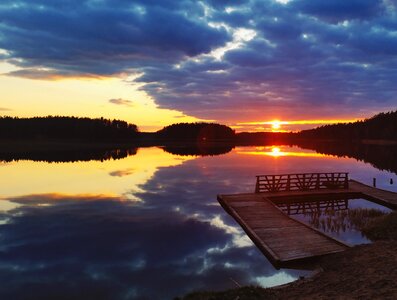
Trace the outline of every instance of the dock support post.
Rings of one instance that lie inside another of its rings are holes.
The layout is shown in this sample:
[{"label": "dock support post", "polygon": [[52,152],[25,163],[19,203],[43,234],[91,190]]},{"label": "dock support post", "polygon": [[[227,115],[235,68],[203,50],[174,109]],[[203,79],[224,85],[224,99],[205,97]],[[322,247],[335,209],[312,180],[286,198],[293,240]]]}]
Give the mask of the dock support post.
[{"label": "dock support post", "polygon": [[289,191],[290,191],[290,174],[288,174],[287,177],[287,183],[286,190]]},{"label": "dock support post", "polygon": [[376,187],[376,178],[373,178],[373,187]]},{"label": "dock support post", "polygon": [[256,176],[257,180],[256,179],[255,193],[259,193],[259,176]]}]

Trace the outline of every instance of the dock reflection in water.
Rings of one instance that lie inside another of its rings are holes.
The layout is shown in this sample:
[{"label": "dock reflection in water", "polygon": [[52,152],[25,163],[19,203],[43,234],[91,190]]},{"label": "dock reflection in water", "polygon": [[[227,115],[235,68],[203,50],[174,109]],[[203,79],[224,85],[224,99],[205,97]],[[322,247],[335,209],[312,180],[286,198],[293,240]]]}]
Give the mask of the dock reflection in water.
[{"label": "dock reflection in water", "polygon": [[300,201],[285,199],[275,201],[275,204],[284,212],[288,215],[313,227],[335,238],[352,245],[362,244],[371,242],[362,231],[373,219],[379,217],[391,212],[393,210],[365,199],[347,199],[343,197],[338,198],[337,195],[333,195],[331,199],[321,199],[314,197],[312,199],[298,200]]}]

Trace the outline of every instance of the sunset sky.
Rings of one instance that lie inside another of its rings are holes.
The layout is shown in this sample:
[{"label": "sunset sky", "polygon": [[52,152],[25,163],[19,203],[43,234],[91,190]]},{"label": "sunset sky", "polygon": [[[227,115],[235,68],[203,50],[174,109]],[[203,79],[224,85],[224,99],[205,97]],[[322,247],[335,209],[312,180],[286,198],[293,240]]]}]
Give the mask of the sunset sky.
[{"label": "sunset sky", "polygon": [[18,1],[0,0],[0,115],[25,116],[66,115],[115,118],[137,124],[142,131],[152,131],[175,122],[212,121],[227,124],[238,130],[294,130],[313,127],[321,124],[365,118],[382,111],[396,110],[397,104],[397,2],[393,0],[210,0],[22,0]]}]

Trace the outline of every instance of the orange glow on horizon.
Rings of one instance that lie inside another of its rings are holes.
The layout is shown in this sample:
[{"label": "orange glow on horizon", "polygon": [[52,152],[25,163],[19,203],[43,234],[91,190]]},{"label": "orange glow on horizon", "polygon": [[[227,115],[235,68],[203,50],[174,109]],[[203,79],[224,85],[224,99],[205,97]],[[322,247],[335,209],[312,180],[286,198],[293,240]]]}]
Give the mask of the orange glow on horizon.
[{"label": "orange glow on horizon", "polygon": [[269,121],[263,121],[245,122],[237,123],[237,125],[257,125],[270,124],[270,125],[276,122],[277,122],[281,125],[284,124],[293,125],[297,125],[318,124],[329,124],[344,123],[355,122],[361,120],[361,119],[315,119],[311,120],[301,120],[281,121],[277,120]]},{"label": "orange glow on horizon", "polygon": [[[311,128],[324,125],[342,123],[349,123],[359,121],[363,119],[323,119],[303,120],[299,120],[281,121],[278,119],[274,119],[271,121],[263,121],[243,122],[237,123],[231,127],[236,129],[239,131],[248,131],[259,132],[263,131],[282,132],[296,132],[302,130],[302,126],[313,125]],[[268,125],[268,127],[265,126]]]}]

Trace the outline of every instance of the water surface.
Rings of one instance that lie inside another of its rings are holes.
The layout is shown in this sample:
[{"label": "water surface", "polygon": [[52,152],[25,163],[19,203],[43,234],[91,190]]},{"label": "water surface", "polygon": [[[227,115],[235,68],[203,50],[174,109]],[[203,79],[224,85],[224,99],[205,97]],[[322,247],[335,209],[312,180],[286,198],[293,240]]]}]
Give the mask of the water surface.
[{"label": "water surface", "polygon": [[23,160],[0,163],[0,263],[0,299],[90,299],[168,299],[199,289],[219,290],[247,284],[273,286],[294,280],[306,272],[284,269],[276,270],[253,244],[240,227],[220,206],[215,198],[218,193],[253,192],[256,174],[348,171],[351,177],[369,184],[377,176],[379,187],[396,191],[396,186],[388,183],[395,175],[354,159],[324,155],[295,147],[273,147],[237,147],[227,154],[203,157],[171,154],[160,148],[142,148],[123,158],[103,161],[53,162]]}]

